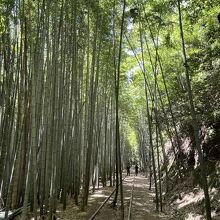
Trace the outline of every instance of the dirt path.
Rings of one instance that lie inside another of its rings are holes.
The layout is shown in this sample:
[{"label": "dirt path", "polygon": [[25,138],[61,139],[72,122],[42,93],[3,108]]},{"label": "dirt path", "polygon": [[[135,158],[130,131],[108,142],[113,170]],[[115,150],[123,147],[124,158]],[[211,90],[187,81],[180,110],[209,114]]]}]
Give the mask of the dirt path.
[{"label": "dirt path", "polygon": [[[154,197],[154,193],[148,189],[149,187],[147,178],[146,178],[142,175],[137,175],[139,176],[135,176],[134,183],[133,200],[132,205],[131,218],[129,219],[136,220],[162,220],[169,219],[169,217],[163,213],[160,214],[156,213],[155,208]],[[127,218],[129,208],[130,200],[131,193],[130,193],[132,186],[134,176],[132,174],[131,176],[127,178],[124,184],[125,208],[126,214],[125,218],[126,216],[126,220]]]},{"label": "dirt path", "polygon": [[[169,220],[169,217],[163,213],[158,215],[155,211],[154,193],[148,189],[149,187],[147,178],[142,175],[135,176],[135,180],[134,179],[134,174],[131,174],[131,176],[126,177],[123,184],[124,197],[125,217],[127,220],[130,201],[131,194],[131,190],[133,185],[133,179],[134,181],[134,187],[132,207],[131,216],[130,220]],[[89,195],[89,201],[88,206],[85,212],[81,212],[80,209],[72,204],[69,204],[66,211],[57,214],[58,219],[73,220],[88,220],[97,209],[108,196],[114,188],[112,187],[106,187],[106,188],[98,190],[93,194]],[[120,212],[120,208],[112,208],[111,204],[112,202],[112,197],[104,207],[103,207],[95,218],[95,220],[121,220]]]},{"label": "dirt path", "polygon": [[141,175],[135,177],[134,192],[133,198],[132,213],[132,219],[139,219],[152,220],[169,219],[169,218],[166,214],[162,213],[158,214],[155,209],[155,205],[154,200],[155,196],[153,192],[149,190],[149,188],[148,179]]},{"label": "dirt path", "polygon": [[57,212],[57,220],[61,220],[59,219],[66,220],[88,220],[98,208],[106,198],[110,195],[114,188],[115,187],[106,187],[95,191],[95,193],[89,195],[88,201],[88,205],[86,208],[85,212],[80,211],[80,207],[76,206],[72,200],[70,199],[68,199],[68,203],[67,207],[65,211],[62,211],[62,207],[60,206]]}]

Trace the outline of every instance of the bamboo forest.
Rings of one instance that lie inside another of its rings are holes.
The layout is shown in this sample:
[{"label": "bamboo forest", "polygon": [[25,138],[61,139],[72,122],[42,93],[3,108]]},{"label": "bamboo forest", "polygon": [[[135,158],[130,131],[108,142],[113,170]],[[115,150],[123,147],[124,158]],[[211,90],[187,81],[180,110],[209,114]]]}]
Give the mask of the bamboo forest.
[{"label": "bamboo forest", "polygon": [[205,220],[220,220],[220,0],[0,0],[0,219],[11,220],[56,220]]}]

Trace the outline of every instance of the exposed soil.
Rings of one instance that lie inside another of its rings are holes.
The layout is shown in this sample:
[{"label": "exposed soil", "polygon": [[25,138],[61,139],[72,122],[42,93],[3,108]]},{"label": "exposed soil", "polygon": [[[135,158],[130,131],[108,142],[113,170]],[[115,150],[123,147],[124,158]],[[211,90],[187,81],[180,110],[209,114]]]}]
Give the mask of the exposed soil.
[{"label": "exposed soil", "polygon": [[[154,187],[149,191],[149,179],[141,174],[137,176],[134,175],[134,170],[132,170],[131,175],[126,177],[123,182],[124,202],[124,209],[125,219],[127,220],[128,218],[131,194],[133,185],[134,185],[132,205],[131,208],[131,220],[201,220],[205,220],[204,197],[202,189],[198,187],[189,187],[191,181],[191,177],[188,177],[187,181],[182,182],[175,185],[171,192],[167,194],[163,200],[163,212],[157,213],[156,210]],[[78,206],[75,205],[73,200],[69,198],[68,200],[67,207],[65,211],[62,210],[62,205],[59,203],[56,215],[57,220],[89,220],[90,218],[103,202],[111,193],[115,187],[108,187],[97,189],[94,193],[90,193],[88,200],[88,205],[83,213]],[[122,220],[121,214],[120,193],[118,196],[118,203],[116,207],[112,208],[112,202],[114,197],[114,193],[113,195],[96,216],[94,220]],[[210,198],[212,203],[213,213],[212,211],[213,220],[220,220],[220,194],[218,189],[213,188],[210,192]],[[31,213],[30,214],[30,219],[33,219]]]},{"label": "exposed soil", "polygon": [[[131,195],[131,191],[133,184],[133,180],[135,181],[134,184],[133,200],[132,204],[131,219],[155,220],[166,219],[170,219],[166,212],[158,214],[155,210],[154,196],[154,192],[149,190],[149,186],[147,178],[140,174],[134,178],[134,174],[132,172],[131,176],[126,177],[123,183],[124,199],[124,203],[125,219],[127,219],[130,202]],[[88,220],[97,209],[108,196],[113,191],[114,187],[106,187],[96,191],[92,194],[89,197],[88,207],[86,208],[85,212],[81,212],[79,207],[75,206],[70,200],[66,210],[57,212],[57,218],[65,220]],[[120,220],[121,218],[120,202],[116,208],[112,208],[112,197],[101,210],[95,218],[97,220]],[[119,199],[120,201],[120,194]]]}]

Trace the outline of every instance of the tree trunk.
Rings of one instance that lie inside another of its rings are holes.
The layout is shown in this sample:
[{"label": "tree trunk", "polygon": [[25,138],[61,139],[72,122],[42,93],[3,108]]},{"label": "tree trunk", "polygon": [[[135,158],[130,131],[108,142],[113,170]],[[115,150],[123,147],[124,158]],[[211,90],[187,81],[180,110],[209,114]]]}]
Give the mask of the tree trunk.
[{"label": "tree trunk", "polygon": [[178,6],[179,18],[179,22],[180,34],[183,58],[183,63],[185,70],[187,88],[189,101],[191,114],[192,119],[193,123],[194,132],[195,140],[196,147],[198,151],[199,161],[200,165],[202,182],[204,194],[205,195],[206,213],[207,220],[211,220],[212,219],[211,214],[211,208],[209,195],[207,179],[206,168],[205,162],[203,156],[200,139],[199,136],[199,129],[194,102],[189,73],[189,68],[186,55],[186,51],[185,44],[183,28],[182,21],[182,17],[180,0],[177,0]]}]

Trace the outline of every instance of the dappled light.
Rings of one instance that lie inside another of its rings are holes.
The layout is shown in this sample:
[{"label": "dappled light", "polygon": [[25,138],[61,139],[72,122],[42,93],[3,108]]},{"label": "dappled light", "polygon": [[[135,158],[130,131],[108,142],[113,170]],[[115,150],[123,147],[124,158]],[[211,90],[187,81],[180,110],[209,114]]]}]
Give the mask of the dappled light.
[{"label": "dappled light", "polygon": [[56,219],[73,220],[185,220],[195,219],[220,220],[220,56],[220,11],[219,0],[59,0],[0,0],[0,220]]},{"label": "dappled light", "polygon": [[203,216],[196,214],[191,213],[187,214],[187,215],[185,219],[186,220],[193,220],[191,219],[196,220],[203,220],[204,219]]},{"label": "dappled light", "polygon": [[174,204],[178,205],[177,206],[177,209],[183,208],[183,207],[188,205],[192,203],[197,203],[203,200],[204,199],[204,195],[201,189],[200,191],[196,193],[192,193],[192,192],[188,194],[186,194],[182,196],[181,201],[180,199],[176,200]]},{"label": "dappled light", "polygon": [[108,196],[103,196],[100,192],[100,194],[91,195],[92,198],[102,197],[103,199],[103,197],[106,198]]}]

